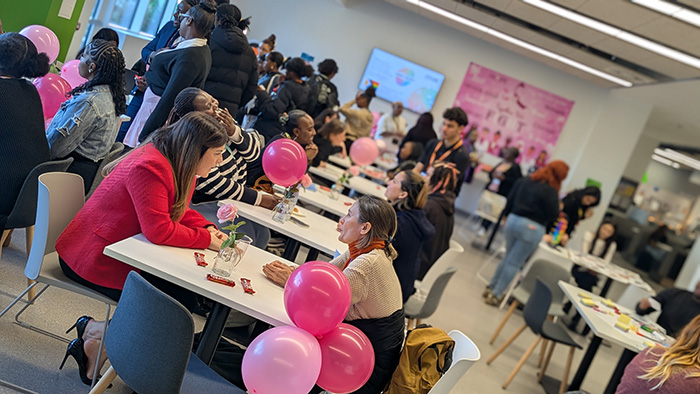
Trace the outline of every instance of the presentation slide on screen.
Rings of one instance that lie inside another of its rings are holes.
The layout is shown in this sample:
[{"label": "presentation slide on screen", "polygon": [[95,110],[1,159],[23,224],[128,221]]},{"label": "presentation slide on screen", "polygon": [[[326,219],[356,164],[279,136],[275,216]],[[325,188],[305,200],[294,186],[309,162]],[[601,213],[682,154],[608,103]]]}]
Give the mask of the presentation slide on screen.
[{"label": "presentation slide on screen", "polygon": [[444,80],[444,75],[374,47],[360,82],[359,88],[363,90],[370,86],[374,86],[376,90],[376,96],[390,102],[401,101],[405,108],[417,113],[423,113],[431,110]]}]

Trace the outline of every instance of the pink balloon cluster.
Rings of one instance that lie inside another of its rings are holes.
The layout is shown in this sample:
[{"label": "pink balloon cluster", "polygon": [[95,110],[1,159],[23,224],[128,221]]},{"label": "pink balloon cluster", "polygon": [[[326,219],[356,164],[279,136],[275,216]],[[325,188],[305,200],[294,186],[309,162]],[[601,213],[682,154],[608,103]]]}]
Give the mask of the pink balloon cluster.
[{"label": "pink balloon cluster", "polygon": [[379,156],[379,149],[376,142],[372,138],[366,137],[361,137],[354,141],[351,146],[349,154],[353,162],[361,166],[372,164]]},{"label": "pink balloon cluster", "polygon": [[292,186],[298,182],[306,172],[308,159],[305,151],[299,143],[289,139],[283,138],[274,141],[267,146],[263,154],[262,162],[263,170],[270,181],[276,184],[286,187]]},{"label": "pink balloon cluster", "polygon": [[75,59],[69,61],[65,63],[61,69],[61,77],[69,83],[72,88],[75,88],[87,82],[87,79],[80,76],[79,72],[79,68],[80,60]]},{"label": "pink balloon cluster", "polygon": [[49,58],[49,63],[53,63],[56,59],[60,50],[60,43],[55,33],[47,27],[39,25],[31,25],[22,29],[19,33],[20,34],[26,37],[33,42],[36,47],[38,53],[45,53]]},{"label": "pink balloon cluster", "polygon": [[374,354],[372,344],[363,332],[351,325],[342,323],[350,308],[351,294],[348,280],[338,268],[326,262],[314,261],[305,264],[295,270],[288,279],[284,292],[284,300],[287,313],[296,327],[279,327],[266,331],[255,339],[245,352],[242,363],[243,380],[249,392],[258,394],[297,393],[308,393],[315,383],[326,390],[337,394],[354,392],[368,381],[374,368]]},{"label": "pink balloon cluster", "polygon": [[34,79],[33,83],[39,93],[42,104],[44,118],[45,120],[53,117],[60,107],[62,103],[68,99],[68,95],[71,90],[71,85],[65,80],[58,75],[49,73],[46,76]]}]

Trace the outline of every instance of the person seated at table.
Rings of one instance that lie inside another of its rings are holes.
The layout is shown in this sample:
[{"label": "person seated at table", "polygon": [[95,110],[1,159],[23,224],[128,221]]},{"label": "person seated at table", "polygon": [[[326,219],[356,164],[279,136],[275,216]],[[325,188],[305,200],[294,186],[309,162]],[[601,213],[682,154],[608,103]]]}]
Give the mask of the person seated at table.
[{"label": "person seated at table", "polygon": [[391,180],[397,172],[405,170],[409,170],[413,169],[422,155],[423,151],[423,146],[420,142],[414,141],[408,141],[399,150],[397,154],[398,164],[395,168],[387,171],[387,175]]},{"label": "person seated at table", "polygon": [[[340,219],[337,228],[339,241],[349,245],[349,249],[330,262],[343,271],[349,282],[352,296],[350,309],[344,321],[358,328],[366,334],[372,344],[375,356],[375,365],[371,376],[366,384],[354,393],[379,394],[389,381],[398,363],[404,336],[404,314],[402,306],[400,283],[392,266],[392,260],[396,258],[397,253],[392,244],[394,234],[397,228],[397,222],[394,210],[389,203],[373,196],[363,196],[350,207],[346,216]],[[294,268],[276,261],[263,266],[263,273],[273,282],[283,287]]]},{"label": "person seated at table", "polygon": [[[229,138],[223,125],[210,115],[196,112],[185,115],[180,121],[154,132],[152,140],[107,166],[108,175],[55,242],[61,268],[67,277],[116,301],[120,298],[125,280],[132,267],[103,254],[106,246],[141,233],[154,244],[196,249],[218,250],[227,236],[189,207],[190,200],[196,177],[206,177],[212,168],[221,162],[221,156]],[[79,336],[68,345],[67,353],[77,361],[81,380],[90,386],[94,370],[99,372],[107,357],[103,350],[101,360],[96,360],[104,324],[84,315],[75,324]],[[199,305],[197,296],[182,288],[142,271],[144,278],[179,301],[191,311],[198,311]]]},{"label": "person seated at table", "polygon": [[325,108],[319,115],[314,118],[315,129],[319,130],[324,125],[335,119],[339,119],[339,114],[337,108]]},{"label": "person seated at table", "polygon": [[700,315],[691,320],[681,331],[675,343],[667,348],[660,346],[649,347],[638,353],[626,367],[620,382],[616,390],[616,394],[636,394],[645,392],[663,394],[694,394],[700,392]]},{"label": "person seated at table", "polygon": [[417,279],[422,280],[429,269],[448,248],[454,225],[455,201],[456,197],[455,190],[457,183],[457,169],[446,163],[436,163],[430,171],[428,188],[429,194],[424,208],[427,220],[435,227],[436,233],[431,237],[425,240],[420,255],[420,261]]},{"label": "person seated at table", "polygon": [[506,255],[498,265],[496,271],[483,295],[487,304],[494,306],[499,305],[502,301],[508,286],[529,257],[535,250],[545,234],[545,226],[555,220],[559,211],[558,192],[562,182],[568,174],[569,168],[565,162],[556,159],[528,177],[519,179],[513,187],[508,197],[504,210],[504,214],[507,218],[505,227]]},{"label": "person seated at table", "polygon": [[636,314],[643,315],[653,312],[660,307],[661,313],[657,319],[657,323],[665,329],[668,335],[675,337],[687,323],[700,314],[700,281],[697,282],[693,292],[682,289],[676,288],[667,289],[660,292],[655,296],[642,299],[636,306]]},{"label": "person seated at table", "polygon": [[[316,132],[314,128],[314,121],[307,113],[301,110],[293,110],[286,115],[282,120],[284,124],[284,132],[275,136],[267,142],[266,147],[278,139],[285,138],[298,142],[304,148],[308,162],[310,162],[315,158],[318,153],[318,147],[313,141]],[[273,195],[272,184],[265,174],[262,165],[262,156],[249,165],[248,172],[247,185],[257,190],[262,190]]]},{"label": "person seated at table", "polygon": [[71,97],[60,108],[47,128],[46,133],[51,152],[51,159],[72,157],[74,160],[67,171],[79,175],[83,178],[86,195],[90,189],[100,163],[109,153],[118,133],[119,116],[127,111],[124,90],[125,61],[121,51],[111,42],[98,39],[89,43],[81,58],[79,74],[88,81],[70,91]]},{"label": "person seated at table", "polygon": [[435,228],[426,217],[426,213],[423,209],[426,203],[428,195],[428,188],[422,176],[407,169],[397,174],[387,185],[385,196],[395,209],[398,225],[393,245],[399,256],[392,262],[401,286],[403,303],[415,292],[414,283],[418,274],[420,254],[425,242],[435,234]]},{"label": "person seated at table", "polygon": [[312,162],[312,166],[319,167],[325,167],[328,161],[329,156],[335,154],[339,154],[342,158],[347,156],[345,144],[345,140],[346,136],[345,127],[342,122],[337,119],[334,119],[324,125],[318,130],[316,135],[313,140],[318,148],[318,153]]},{"label": "person seated at table", "polygon": [[[599,188],[595,186],[590,186],[583,189],[577,189],[566,195],[562,200],[564,207],[562,210],[567,214],[568,219],[568,223],[566,231],[567,235],[567,240],[570,238],[576,227],[581,221],[591,217],[593,213],[593,208],[599,204],[601,195],[601,192]],[[566,240],[561,244],[566,246]]]},{"label": "person seated at table", "polygon": [[[595,234],[589,231],[584,234],[584,238],[582,244],[582,253],[591,255],[602,259],[608,263],[610,263],[616,249],[615,237],[616,229],[615,225],[606,221],[601,224],[598,230]],[[597,272],[578,265],[574,264],[571,270],[572,275],[575,280],[578,287],[587,291],[592,292],[594,286],[596,286],[599,280],[599,276]],[[569,328],[575,331],[578,323],[581,317],[577,312],[571,321]],[[567,312],[570,307],[570,302],[564,307]],[[588,333],[588,327],[584,331],[584,335]]]},{"label": "person seated at table", "polygon": [[[222,162],[210,171],[209,176],[198,178],[192,201],[194,209],[203,215],[209,221],[217,223],[216,213],[218,209],[216,201],[230,199],[271,209],[275,207],[280,199],[265,193],[260,193],[245,186],[245,181],[247,174],[247,164],[260,157],[260,137],[255,130],[246,131],[241,129],[233,119],[227,109],[219,109],[218,101],[205,91],[194,87],[183,89],[177,96],[166,125],[173,124],[186,114],[195,111],[203,112],[215,117],[226,129],[229,139],[226,150],[222,153]],[[247,221],[239,230],[247,234],[253,239],[253,245],[260,248],[266,248],[271,234],[267,228]]]}]

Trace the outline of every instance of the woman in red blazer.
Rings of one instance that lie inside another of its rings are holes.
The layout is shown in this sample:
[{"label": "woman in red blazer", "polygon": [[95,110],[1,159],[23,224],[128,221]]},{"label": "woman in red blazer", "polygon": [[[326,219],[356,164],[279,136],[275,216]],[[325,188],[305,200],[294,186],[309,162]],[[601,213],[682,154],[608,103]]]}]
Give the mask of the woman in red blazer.
[{"label": "woman in red blazer", "polygon": [[[140,233],[155,244],[189,248],[218,250],[226,236],[197,212],[188,208],[197,176],[205,176],[220,162],[228,137],[224,127],[213,117],[201,112],[192,112],[179,121],[154,133],[153,141],[135,150],[114,165],[110,165],[113,169],[56,241],[56,249],[60,257],[61,268],[68,277],[113,299],[118,300],[128,273],[135,268],[104,255],[103,251],[106,246]],[[102,352],[103,358],[98,363],[96,359],[104,324],[84,315],[75,323],[79,336],[69,344],[66,357],[70,354],[76,359],[82,381],[90,386],[94,369],[104,365],[106,352]],[[141,274],[153,284],[187,305],[188,300],[195,300],[193,293],[147,274]]]}]

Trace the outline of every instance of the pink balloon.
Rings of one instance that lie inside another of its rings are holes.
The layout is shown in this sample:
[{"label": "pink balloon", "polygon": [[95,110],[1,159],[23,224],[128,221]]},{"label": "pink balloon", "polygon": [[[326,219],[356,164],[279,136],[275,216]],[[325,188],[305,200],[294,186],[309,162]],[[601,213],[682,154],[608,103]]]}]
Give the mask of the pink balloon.
[{"label": "pink balloon", "polygon": [[364,333],[356,327],[342,322],[339,327],[318,339],[321,348],[322,362],[321,369],[317,384],[324,389],[335,394],[340,394],[354,392],[364,385],[369,379],[374,369],[375,357],[372,344]]},{"label": "pink balloon", "polygon": [[387,145],[385,141],[381,139],[379,140],[375,140],[375,142],[379,151],[380,154],[385,152],[387,148]]},{"label": "pink balloon", "polygon": [[297,327],[281,326],[266,331],[253,340],[246,350],[242,360],[242,377],[248,392],[258,394],[277,394],[281,393],[296,394],[306,394],[312,389],[319,375],[321,367],[321,351],[317,340],[312,335]]},{"label": "pink balloon", "polygon": [[289,139],[284,138],[271,142],[265,149],[262,160],[263,170],[272,183],[286,187],[297,184],[305,173],[307,168],[307,157],[305,151],[300,144]]},{"label": "pink balloon", "polygon": [[75,59],[69,61],[65,63],[61,69],[61,77],[67,81],[72,88],[75,88],[81,85],[88,80],[79,75],[79,68],[80,60]]},{"label": "pink balloon", "polygon": [[284,289],[284,300],[286,312],[294,324],[315,336],[323,335],[335,329],[344,319],[348,313],[351,301],[351,292],[348,280],[339,268],[327,262],[313,261],[302,265],[291,274]]},{"label": "pink balloon", "polygon": [[41,99],[44,117],[46,119],[54,116],[63,102],[65,102],[68,98],[67,94],[72,90],[70,84],[58,75],[49,73],[46,76],[34,79],[33,83],[37,89]]},{"label": "pink balloon", "polygon": [[51,123],[53,119],[54,118],[47,118],[49,119],[45,119],[45,130],[48,130],[49,126]]},{"label": "pink balloon", "polygon": [[350,148],[350,156],[355,163],[361,166],[371,164],[379,157],[379,150],[375,141],[368,137],[362,137],[353,142]]},{"label": "pink balloon", "polygon": [[19,33],[32,41],[36,47],[39,53],[45,53],[49,58],[49,62],[52,63],[56,60],[60,50],[60,43],[58,38],[54,32],[45,26],[37,25],[31,25],[22,29]]}]

